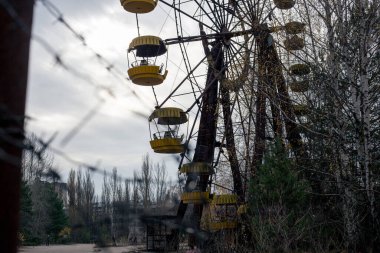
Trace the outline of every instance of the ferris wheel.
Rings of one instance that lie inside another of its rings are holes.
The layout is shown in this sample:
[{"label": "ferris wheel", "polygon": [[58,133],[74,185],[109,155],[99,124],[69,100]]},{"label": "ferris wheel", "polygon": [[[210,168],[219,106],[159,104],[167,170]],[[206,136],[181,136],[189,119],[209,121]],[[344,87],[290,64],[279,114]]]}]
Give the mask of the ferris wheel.
[{"label": "ferris wheel", "polygon": [[[162,84],[171,73],[168,67],[168,47],[176,47],[180,50],[186,75],[167,96],[158,98],[156,107],[148,119],[151,133],[150,145],[156,153],[181,155],[179,172],[186,175],[186,182],[177,215],[179,220],[183,218],[188,206],[191,205],[194,229],[204,229],[210,231],[223,231],[236,229],[238,225],[238,215],[244,213],[248,182],[262,162],[267,140],[277,138],[290,148],[295,158],[304,158],[307,154],[304,145],[305,139],[299,126],[307,121],[308,108],[307,103],[309,86],[308,79],[310,68],[307,62],[307,53],[303,54],[307,40],[305,35],[306,23],[296,14],[298,5],[295,0],[250,0],[246,1],[228,0],[171,0],[121,0],[122,5],[126,11],[140,16],[153,11],[160,5],[171,10],[175,21],[176,36],[172,38],[161,38],[155,35],[140,35],[130,42],[128,50],[128,74],[131,81],[137,85],[156,87]],[[171,106],[170,101],[185,96],[188,105],[180,107]],[[189,34],[187,27],[197,27],[198,34]],[[190,45],[196,45],[202,54],[194,54]]]}]

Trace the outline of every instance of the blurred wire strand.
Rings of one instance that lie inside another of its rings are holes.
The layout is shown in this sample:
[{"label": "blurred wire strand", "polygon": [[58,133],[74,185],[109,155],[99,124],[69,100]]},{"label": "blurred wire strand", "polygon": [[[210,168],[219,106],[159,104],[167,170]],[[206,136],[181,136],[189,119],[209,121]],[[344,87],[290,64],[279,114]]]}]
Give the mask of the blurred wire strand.
[{"label": "blurred wire strand", "polygon": [[[24,21],[22,20],[12,4],[6,0],[0,0],[0,4],[14,21],[18,28],[22,30],[26,34],[34,41],[41,45],[55,60],[56,64],[69,73],[91,85],[97,90],[104,90],[112,97],[116,97],[116,95],[111,88],[96,82],[90,75],[81,72],[67,64],[62,58],[60,54],[56,51],[53,45],[49,43],[46,39],[40,36],[33,34],[31,30],[27,27]],[[50,13],[56,17],[58,21],[62,23],[70,32],[74,34],[76,38],[80,40],[84,46],[88,48],[100,61],[104,67],[104,68],[121,81],[125,81],[123,73],[102,55],[89,47],[84,36],[77,32],[63,17],[63,13],[49,1],[45,0],[38,0],[43,3]],[[37,138],[39,143],[43,148],[36,153],[37,157],[40,157],[42,152],[48,149],[65,160],[80,167],[86,168],[93,172],[109,176],[111,173],[105,171],[95,166],[78,161],[70,157],[64,152],[51,146],[52,142],[56,139],[57,133],[56,131],[49,140],[45,142],[41,137]],[[100,97],[98,97],[99,103],[86,114],[82,119],[66,136],[62,141],[65,145],[84,125],[99,109],[104,102]],[[151,108],[132,88],[124,84],[122,86],[129,90],[131,94],[135,97],[147,107]],[[0,150],[0,158],[13,164],[16,158],[6,154],[4,150]],[[10,142],[9,144],[20,147],[24,150],[33,150],[33,146],[22,143]],[[6,140],[11,137],[6,131],[1,130],[0,135],[1,139]],[[130,178],[126,178],[120,177],[121,180],[130,180]],[[23,135],[27,138],[27,134],[24,129]],[[58,168],[51,167],[52,170],[58,171]],[[132,113],[136,114],[136,112],[131,110]],[[31,143],[26,140],[26,142]]]}]

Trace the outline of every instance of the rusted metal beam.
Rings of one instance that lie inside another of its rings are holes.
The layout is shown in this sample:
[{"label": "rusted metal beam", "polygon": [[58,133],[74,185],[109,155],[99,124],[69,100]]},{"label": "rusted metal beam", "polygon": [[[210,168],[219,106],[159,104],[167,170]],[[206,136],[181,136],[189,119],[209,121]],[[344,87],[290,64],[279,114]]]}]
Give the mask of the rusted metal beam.
[{"label": "rusted metal beam", "polygon": [[267,55],[267,40],[269,34],[265,33],[260,35],[257,39],[258,47],[258,79],[256,103],[256,110],[255,131],[254,152],[252,158],[251,177],[255,176],[258,169],[261,166],[263,155],[265,151],[265,138],[266,116],[266,93],[267,71],[266,67]]}]

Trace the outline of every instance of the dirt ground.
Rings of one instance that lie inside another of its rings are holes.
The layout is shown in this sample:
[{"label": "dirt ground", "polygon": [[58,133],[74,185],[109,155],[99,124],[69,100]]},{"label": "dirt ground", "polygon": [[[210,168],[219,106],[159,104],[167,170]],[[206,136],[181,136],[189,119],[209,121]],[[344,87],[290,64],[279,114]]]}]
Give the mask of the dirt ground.
[{"label": "dirt ground", "polygon": [[95,248],[93,244],[75,244],[71,245],[57,245],[43,246],[25,247],[21,247],[19,250],[20,253],[91,253],[95,252],[104,253],[125,253],[144,252],[145,245],[129,246],[112,247],[104,248]]}]

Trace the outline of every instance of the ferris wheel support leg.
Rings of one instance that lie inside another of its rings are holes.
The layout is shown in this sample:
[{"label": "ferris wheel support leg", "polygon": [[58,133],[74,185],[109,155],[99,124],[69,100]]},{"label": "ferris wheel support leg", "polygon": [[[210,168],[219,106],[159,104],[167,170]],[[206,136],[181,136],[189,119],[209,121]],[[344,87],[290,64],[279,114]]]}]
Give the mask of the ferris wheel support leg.
[{"label": "ferris wheel support leg", "polygon": [[[218,93],[218,79],[215,78],[214,69],[222,69],[222,58],[223,56],[222,47],[219,42],[211,49],[211,54],[214,64],[213,66],[209,66],[206,82],[210,87],[202,98],[202,107],[197,143],[194,155],[193,162],[204,162],[212,164],[214,156],[216,134],[217,122],[217,110],[216,112]],[[203,208],[203,204],[198,205],[194,205],[193,218],[195,231],[200,231],[200,219],[202,215]],[[201,175],[199,185],[201,191],[206,191],[209,181],[209,175]],[[202,242],[198,238],[196,234],[191,234],[188,243],[195,242],[198,247],[202,247]]]},{"label": "ferris wheel support leg", "polygon": [[258,55],[258,59],[259,71],[257,92],[256,107],[257,109],[256,114],[255,137],[254,153],[252,159],[251,173],[251,177],[255,176],[259,166],[261,165],[264,152],[265,148],[265,137],[266,115],[266,97],[264,92],[267,80],[266,67],[267,62],[266,60],[267,48],[267,44],[268,34],[264,34],[257,39],[259,47]]},{"label": "ferris wheel support leg", "polygon": [[[209,88],[205,92],[204,96],[202,96],[202,107],[197,142],[193,159],[193,162],[203,162],[212,164],[214,155],[217,121],[217,114],[216,110],[217,106],[218,90],[218,78],[215,77],[214,69],[221,70],[222,68],[222,59],[223,55],[221,43],[216,43],[211,50],[211,56],[214,64],[209,66],[207,74],[206,84]],[[192,228],[195,232],[189,235],[189,246],[195,246],[195,244],[200,247],[203,245],[200,237],[198,237],[197,232],[200,231],[200,217],[202,216],[203,204],[195,204],[191,220],[193,221]],[[201,175],[199,179],[199,189],[202,191],[206,191],[209,181],[209,175]],[[186,211],[187,205],[182,202],[181,201],[177,214],[178,223],[182,220]],[[192,180],[189,177],[186,182],[185,190]]]},{"label": "ferris wheel support leg", "polygon": [[222,84],[220,89],[221,95],[221,99],[223,114],[225,130],[226,146],[233,179],[234,190],[238,196],[240,202],[244,202],[244,194],[241,174],[237,157],[236,150],[234,135],[234,131],[231,119],[230,97],[229,90],[225,87]]}]

